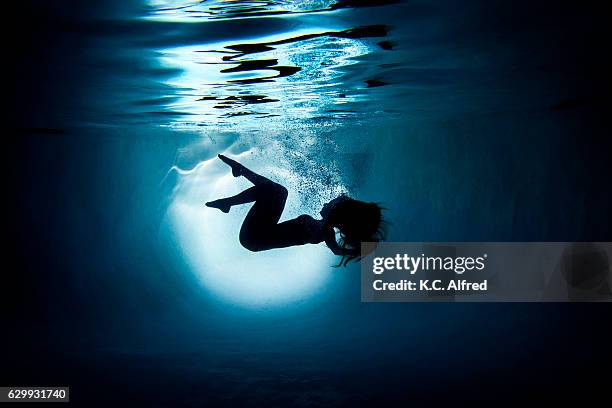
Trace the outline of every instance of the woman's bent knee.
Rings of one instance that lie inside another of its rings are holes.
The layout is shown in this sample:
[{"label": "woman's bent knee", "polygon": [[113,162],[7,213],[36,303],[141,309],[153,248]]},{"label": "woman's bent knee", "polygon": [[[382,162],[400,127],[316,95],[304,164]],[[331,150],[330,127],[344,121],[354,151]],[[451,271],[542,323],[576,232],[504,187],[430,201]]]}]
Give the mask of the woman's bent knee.
[{"label": "woman's bent knee", "polygon": [[288,196],[288,190],[283,186],[277,183],[271,181],[268,183],[262,184],[258,186],[259,190],[265,192],[265,193],[275,195],[280,197],[285,198]]},{"label": "woman's bent knee", "polygon": [[256,240],[249,237],[246,237],[241,234],[239,239],[242,246],[246,249],[252,252],[258,252],[266,249]]}]

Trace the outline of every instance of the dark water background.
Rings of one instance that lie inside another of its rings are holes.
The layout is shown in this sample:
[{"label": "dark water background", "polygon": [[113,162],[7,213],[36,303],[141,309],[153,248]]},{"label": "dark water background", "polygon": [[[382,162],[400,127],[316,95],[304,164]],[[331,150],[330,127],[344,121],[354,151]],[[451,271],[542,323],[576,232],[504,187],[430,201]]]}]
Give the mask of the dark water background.
[{"label": "dark water background", "polygon": [[8,123],[5,147],[7,259],[2,287],[4,301],[2,384],[71,385],[73,402],[103,405],[126,398],[147,405],[177,406],[293,404],[353,404],[375,400],[420,405],[444,398],[461,404],[482,399],[498,401],[512,392],[524,403],[557,395],[583,400],[603,391],[604,378],[593,367],[609,368],[609,309],[605,305],[531,304],[361,304],[357,266],[328,272],[326,284],[313,295],[282,306],[244,308],[218,299],[200,285],[166,219],[178,178],[170,167],[191,168],[219,152],[247,145],[261,152],[254,164],[267,168],[266,149],[292,154],[292,172],[314,167],[310,180],[341,186],[360,198],[382,201],[388,208],[391,241],[604,241],[610,239],[609,124],[610,67],[605,58],[609,31],[598,3],[518,2],[319,2],[238,2],[239,8],[204,2],[192,8],[157,12],[139,2],[83,2],[74,0],[53,4],[24,1],[6,16],[20,22],[9,38]]}]

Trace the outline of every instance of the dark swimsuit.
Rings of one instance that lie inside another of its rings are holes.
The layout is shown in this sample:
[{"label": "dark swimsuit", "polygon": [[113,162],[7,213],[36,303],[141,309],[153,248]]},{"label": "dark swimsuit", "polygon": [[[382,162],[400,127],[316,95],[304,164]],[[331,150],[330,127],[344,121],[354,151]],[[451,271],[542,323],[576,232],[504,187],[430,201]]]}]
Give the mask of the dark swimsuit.
[{"label": "dark swimsuit", "polygon": [[312,217],[304,214],[299,216],[296,218],[278,224],[273,228],[277,228],[277,233],[285,237],[290,237],[290,241],[287,246],[309,244],[316,244],[322,242],[322,231],[321,222],[316,220]]},{"label": "dark swimsuit", "polygon": [[255,186],[257,195],[255,203],[251,208],[242,225],[240,233],[240,242],[246,248],[252,251],[258,251],[276,248],[280,248],[311,243],[316,244],[324,241],[324,234],[322,223],[307,215],[301,215],[294,219],[279,223],[278,222],[283,211],[287,197],[287,190],[279,184],[266,180]]}]

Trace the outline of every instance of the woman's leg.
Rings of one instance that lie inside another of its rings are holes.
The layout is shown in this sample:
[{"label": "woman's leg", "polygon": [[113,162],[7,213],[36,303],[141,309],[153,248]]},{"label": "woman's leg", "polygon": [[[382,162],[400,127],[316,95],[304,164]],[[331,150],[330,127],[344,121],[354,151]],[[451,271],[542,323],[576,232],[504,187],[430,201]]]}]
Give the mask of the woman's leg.
[{"label": "woman's leg", "polygon": [[279,220],[285,205],[288,192],[286,188],[250,170],[239,163],[219,154],[219,158],[231,167],[234,177],[243,176],[255,185],[234,196],[220,199],[205,204],[210,207],[217,208],[224,212],[228,212],[231,206],[252,202],[256,202],[249,211],[243,222],[240,233],[240,242],[246,248],[252,251],[258,251],[273,248],[277,240],[275,227]]},{"label": "woman's leg", "polygon": [[258,174],[245,167],[244,165],[223,155],[219,154],[218,157],[232,169],[232,174],[236,177],[243,176],[253,183],[254,187],[249,188],[234,196],[220,199],[205,203],[206,206],[219,209],[227,214],[232,206],[256,201],[258,197],[258,191],[257,186],[268,186],[268,185],[284,188],[278,184],[273,182],[265,177]]},{"label": "woman's leg", "polygon": [[236,177],[243,176],[255,185],[263,184],[268,183],[274,183],[265,177],[258,174],[245,167],[245,166],[236,161],[229,158],[219,153],[218,158],[229,166],[231,167],[233,176]]},{"label": "woman's leg", "polygon": [[231,207],[235,205],[238,205],[256,201],[257,197],[257,186],[252,186],[254,187],[249,188],[234,196],[225,198],[219,199],[205,203],[206,206],[218,209],[225,213],[228,213]]}]

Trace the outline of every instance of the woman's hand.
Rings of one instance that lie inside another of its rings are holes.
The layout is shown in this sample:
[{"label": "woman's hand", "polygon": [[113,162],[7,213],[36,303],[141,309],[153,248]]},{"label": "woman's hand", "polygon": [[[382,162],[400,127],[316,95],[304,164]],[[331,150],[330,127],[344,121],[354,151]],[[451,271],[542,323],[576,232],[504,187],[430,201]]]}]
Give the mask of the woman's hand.
[{"label": "woman's hand", "polygon": [[330,227],[330,228],[326,230],[325,234],[325,238],[324,240],[326,244],[335,255],[342,256],[347,255],[351,255],[356,251],[346,248],[342,248],[338,243],[336,239],[334,229]]}]

